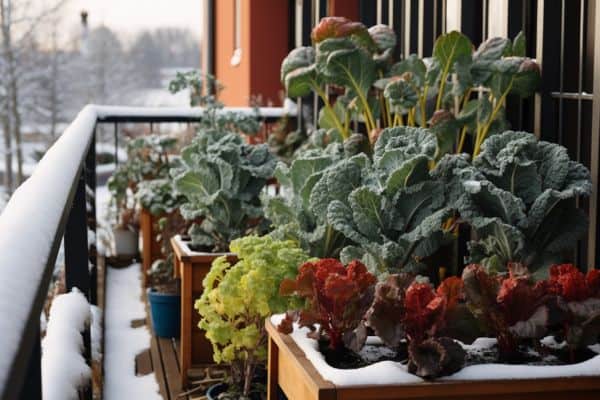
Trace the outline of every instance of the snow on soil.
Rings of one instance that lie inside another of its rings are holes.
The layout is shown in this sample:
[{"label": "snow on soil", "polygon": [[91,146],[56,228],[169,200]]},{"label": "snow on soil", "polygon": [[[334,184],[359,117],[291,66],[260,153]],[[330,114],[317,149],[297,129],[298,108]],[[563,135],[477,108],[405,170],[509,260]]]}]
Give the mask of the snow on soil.
[{"label": "snow on soil", "polygon": [[[322,377],[337,386],[346,386],[396,384],[412,384],[424,381],[420,378],[407,372],[406,366],[399,362],[383,361],[365,367],[354,369],[338,369],[331,366],[326,362],[324,356],[319,352],[317,341],[306,336],[308,329],[295,326],[294,330],[290,336],[305,354],[306,358],[313,364]],[[467,366],[455,374],[439,379],[439,381],[518,379],[529,379],[586,376],[600,376],[600,354],[588,360],[580,363],[568,365],[513,365],[493,363]],[[495,345],[496,340],[491,338],[479,338],[472,345],[462,345],[467,351],[482,351]],[[282,320],[284,314],[271,316],[271,322],[276,325]],[[600,353],[600,346],[591,349]]]},{"label": "snow on soil", "polygon": [[135,399],[154,400],[162,400],[154,374],[138,377],[135,373],[135,357],[142,351],[150,347],[151,336],[146,327],[131,328],[131,321],[146,318],[145,308],[141,296],[141,275],[140,264],[134,264],[123,269],[108,268],[107,273],[107,282],[105,326],[105,371],[104,398],[112,400],[131,400]]},{"label": "snow on soil", "polygon": [[56,297],[52,303],[45,336],[42,342],[42,379],[43,399],[48,400],[78,400],[78,389],[84,387],[91,377],[91,371],[82,354],[84,349],[82,333],[89,324],[91,315],[90,307],[86,299],[80,291],[75,288],[70,292]]}]

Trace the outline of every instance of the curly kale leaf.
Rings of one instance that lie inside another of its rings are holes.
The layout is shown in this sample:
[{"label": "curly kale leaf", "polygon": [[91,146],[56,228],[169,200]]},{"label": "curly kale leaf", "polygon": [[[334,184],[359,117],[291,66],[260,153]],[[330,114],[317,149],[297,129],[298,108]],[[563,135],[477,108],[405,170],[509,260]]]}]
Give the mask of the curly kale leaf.
[{"label": "curly kale leaf", "polygon": [[[483,144],[481,154],[474,159],[472,167],[456,156],[448,156],[438,174],[452,191],[456,207],[463,218],[474,227],[478,239],[471,244],[470,262],[482,262],[489,269],[503,268],[511,261],[523,263],[533,271],[559,260],[562,251],[573,246],[587,229],[587,218],[584,212],[576,207],[575,200],[577,196],[588,196],[591,191],[590,172],[582,165],[570,160],[566,149],[556,144],[540,141],[533,135],[525,132],[508,131],[488,138]],[[464,193],[460,194],[458,183],[462,183]],[[544,273],[542,268],[537,274]]]},{"label": "curly kale leaf", "polygon": [[[382,131],[374,147],[373,162],[360,162],[360,158],[355,157],[331,170],[326,171],[319,183],[320,191],[318,197],[321,201],[316,208],[321,210],[323,205],[327,205],[327,220],[331,226],[353,243],[342,251],[341,256],[345,261],[353,257],[360,259],[374,272],[380,275],[404,269],[418,271],[421,267],[420,258],[433,254],[448,238],[447,220],[454,214],[446,206],[443,186],[434,181],[429,173],[429,164],[436,152],[436,137],[427,130],[416,128],[393,128]],[[325,191],[326,181],[337,191]]]},{"label": "curly kale leaf", "polygon": [[333,230],[326,220],[322,212],[317,211],[313,206],[322,202],[332,195],[329,191],[335,192],[336,182],[332,181],[331,188],[324,177],[325,172],[337,169],[338,164],[342,163],[343,152],[329,149],[311,149],[293,161],[289,167],[281,163],[276,168],[275,175],[282,187],[282,195],[265,199],[265,214],[271,221],[275,229],[272,235],[278,238],[284,238],[296,240],[306,250],[313,256],[326,257],[332,257],[337,255],[342,247],[347,244],[343,237]]},{"label": "curly kale leaf", "polygon": [[187,200],[181,207],[181,213],[188,220],[203,220],[191,228],[192,245],[218,251],[226,250],[230,241],[245,234],[259,229],[263,214],[259,196],[269,177],[273,176],[276,160],[265,145],[252,146],[245,143],[238,134],[221,131],[205,131],[188,146],[182,150],[182,166],[171,171],[174,178],[174,186],[177,192]]}]

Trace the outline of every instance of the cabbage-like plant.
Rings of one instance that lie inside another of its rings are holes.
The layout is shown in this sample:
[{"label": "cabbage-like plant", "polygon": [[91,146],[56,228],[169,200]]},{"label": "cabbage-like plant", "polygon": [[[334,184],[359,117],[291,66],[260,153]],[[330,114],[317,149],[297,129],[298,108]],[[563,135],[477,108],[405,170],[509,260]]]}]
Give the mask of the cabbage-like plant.
[{"label": "cabbage-like plant", "polygon": [[443,160],[437,172],[449,182],[460,183],[460,188],[454,188],[456,204],[462,218],[470,224],[475,231],[477,239],[470,243],[470,262],[482,264],[490,270],[504,270],[508,262],[519,262],[540,277],[546,269],[540,269],[560,260],[562,252],[571,248],[587,230],[587,217],[584,211],[576,207],[575,200],[577,196],[588,196],[591,191],[590,173],[583,165],[571,160],[565,148],[556,144],[538,140],[534,135],[524,132],[508,131],[488,138],[483,144],[481,154],[473,160],[472,167],[461,157]]},{"label": "cabbage-like plant", "polygon": [[172,170],[175,188],[187,200],[180,208],[182,216],[189,220],[203,219],[201,223],[193,225],[189,232],[192,242],[192,247],[215,251],[225,251],[232,240],[254,232],[260,232],[263,227],[263,212],[259,196],[268,179],[272,177],[276,164],[276,159],[269,151],[267,145],[247,145],[241,136],[235,133],[208,130],[200,133],[191,144],[183,149],[181,154],[182,166]]},{"label": "cabbage-like plant", "polygon": [[216,259],[203,282],[204,291],[200,299],[196,300],[195,307],[202,316],[198,326],[206,332],[206,338],[212,342],[215,362],[230,364],[232,385],[228,399],[247,399],[256,388],[252,388],[252,381],[257,367],[265,362],[267,355],[267,335],[264,325],[265,317],[302,306],[296,297],[280,296],[279,285],[285,279],[293,279],[298,272],[298,266],[308,260],[307,254],[291,241],[277,241],[268,236],[261,237],[250,236],[235,240],[231,244],[231,251],[237,254],[239,261],[232,266],[224,256]]},{"label": "cabbage-like plant", "polygon": [[274,173],[282,189],[282,196],[265,198],[265,215],[269,218],[275,229],[272,236],[282,239],[291,239],[296,241],[313,256],[324,258],[337,256],[341,250],[347,243],[344,237],[329,224],[324,214],[316,212],[310,200],[317,195],[315,186],[327,170],[335,170],[343,158],[343,149],[336,143],[324,149],[316,149],[305,151],[293,161],[289,167],[283,163],[279,163]]},{"label": "cabbage-like plant", "polygon": [[[417,270],[422,269],[421,259],[432,254],[442,245],[452,239],[453,217],[454,211],[448,207],[443,185],[429,174],[429,167],[435,157],[437,141],[433,134],[422,128],[398,127],[383,130],[375,144],[372,162],[364,156],[356,156],[326,172],[315,186],[316,195],[311,200],[312,207],[318,212],[322,209],[331,225],[353,243],[342,249],[341,257],[346,262],[353,259],[361,259],[375,273],[379,275],[406,269]],[[347,188],[338,195],[339,188]]]},{"label": "cabbage-like plant", "polygon": [[[525,37],[520,33],[513,41],[503,38],[492,38],[482,43],[476,51],[469,39],[459,32],[450,32],[439,37],[435,43],[432,57],[421,59],[413,54],[398,62],[392,58],[397,39],[395,33],[389,26],[379,25],[367,29],[363,24],[340,17],[325,17],[312,31],[313,47],[303,47],[292,50],[281,65],[281,79],[289,97],[303,97],[314,91],[325,104],[319,115],[319,127],[346,140],[352,136],[351,120],[357,118],[364,123],[371,143],[375,142],[380,128],[408,125],[433,128],[439,139],[437,158],[453,149],[460,153],[465,149],[467,135],[472,135],[473,154],[477,155],[485,138],[504,129],[507,124],[505,116],[506,98],[510,95],[528,97],[534,93],[540,78],[539,68],[533,60],[525,57]],[[326,85],[333,89],[326,92]]]}]

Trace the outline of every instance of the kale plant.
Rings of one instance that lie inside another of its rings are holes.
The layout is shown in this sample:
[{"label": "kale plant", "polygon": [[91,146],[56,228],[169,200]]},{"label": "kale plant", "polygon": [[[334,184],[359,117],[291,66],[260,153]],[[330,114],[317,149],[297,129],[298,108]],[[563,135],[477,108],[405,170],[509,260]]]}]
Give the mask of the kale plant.
[{"label": "kale plant", "polygon": [[[356,156],[327,173],[314,188],[318,191],[312,206],[317,211],[323,209],[330,224],[353,243],[342,250],[341,257],[344,262],[354,259],[360,259],[376,274],[405,270],[422,271],[421,259],[432,254],[442,245],[452,238],[451,231],[453,227],[453,210],[447,206],[443,186],[430,175],[429,168],[435,156],[437,141],[433,134],[422,128],[399,127],[384,129],[375,144],[372,162],[364,156]],[[348,189],[335,199],[331,194],[337,190],[342,180]],[[328,187],[323,182],[329,183]]]},{"label": "kale plant", "polygon": [[[454,149],[459,153],[468,147],[467,135],[472,135],[473,154],[477,155],[485,138],[506,129],[507,123],[505,115],[506,100],[509,95],[527,97],[533,94],[540,80],[540,71],[536,63],[525,55],[525,36],[520,34],[512,40],[497,37],[488,39],[475,50],[469,39],[459,32],[450,32],[439,37],[435,42],[432,57],[422,59],[413,54],[400,61],[394,60],[393,53],[397,40],[394,32],[389,26],[379,25],[367,29],[363,24],[340,17],[326,17],[312,30],[313,47],[302,47],[292,50],[281,65],[281,79],[289,97],[303,97],[313,92],[320,97],[324,105],[319,115],[319,126],[333,137],[350,138],[353,133],[351,120],[359,120],[364,123],[370,142],[374,143],[381,128],[396,127],[404,125],[432,128],[439,139],[437,158]],[[331,90],[325,90],[326,84]]]},{"label": "kale plant", "polygon": [[372,160],[363,153],[352,155],[347,146],[331,145],[324,151],[307,152],[289,167],[279,166],[277,176],[288,196],[270,199],[267,205],[267,214],[276,227],[275,235],[297,239],[314,257],[336,257],[339,253],[344,263],[359,258],[374,273],[379,275],[408,268],[419,271],[423,266],[419,259],[430,255],[449,239],[453,224],[453,209],[446,207],[444,187],[430,176],[429,169],[436,152],[436,137],[425,129],[404,127],[386,129],[380,135],[374,147]]},{"label": "kale plant", "polygon": [[589,195],[591,191],[590,173],[583,165],[570,159],[566,149],[560,145],[538,140],[534,135],[524,132],[508,131],[488,138],[482,145],[482,153],[469,164],[465,156],[447,156],[440,163],[434,173],[443,178],[451,189],[453,199],[461,217],[473,227],[477,238],[470,243],[470,262],[482,264],[489,270],[504,271],[509,262],[519,262],[533,272],[538,270],[537,277],[544,273],[545,269],[540,269],[560,260],[563,252],[571,249],[586,231],[588,223],[585,212],[576,207],[576,197]]},{"label": "kale plant", "polygon": [[230,242],[234,239],[263,229],[263,212],[259,196],[268,179],[272,177],[276,164],[276,159],[269,151],[267,145],[250,145],[245,143],[243,138],[236,133],[222,131],[206,130],[196,137],[191,144],[183,149],[181,156],[183,166],[172,170],[175,189],[188,200],[179,208],[185,219],[198,221],[189,230],[193,247],[216,251],[227,251]]},{"label": "kale plant", "polygon": [[258,108],[251,114],[228,110],[224,110],[224,104],[218,100],[218,95],[224,88],[222,84],[212,75],[208,74],[203,75],[197,69],[183,73],[178,71],[175,78],[169,84],[169,92],[176,93],[186,89],[190,91],[190,105],[193,107],[204,107],[203,119],[200,123],[201,129],[224,129],[237,132],[251,136],[256,135],[260,128],[260,122]]},{"label": "kale plant", "polygon": [[324,258],[337,256],[346,243],[345,238],[331,227],[323,213],[316,212],[310,200],[316,195],[315,186],[327,170],[335,170],[344,157],[343,148],[338,144],[334,144],[324,149],[314,149],[305,151],[293,161],[289,167],[281,161],[276,167],[275,176],[282,188],[283,196],[265,198],[265,213],[274,226],[273,236],[280,239],[292,239],[299,243],[310,255]]}]

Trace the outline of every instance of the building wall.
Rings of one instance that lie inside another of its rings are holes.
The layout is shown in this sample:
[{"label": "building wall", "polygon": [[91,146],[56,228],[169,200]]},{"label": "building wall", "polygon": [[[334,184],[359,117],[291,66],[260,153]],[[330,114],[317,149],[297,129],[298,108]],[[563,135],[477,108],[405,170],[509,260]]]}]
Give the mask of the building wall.
[{"label": "building wall", "polygon": [[215,74],[217,78],[225,87],[221,94],[220,99],[226,106],[249,106],[253,96],[260,96],[264,105],[281,105],[281,98],[283,91],[279,78],[280,63],[288,52],[288,2],[280,0],[241,0],[241,56],[239,64],[232,65],[232,57],[234,53],[235,35],[235,0],[219,0],[215,2],[215,44],[214,48],[215,58]]}]

